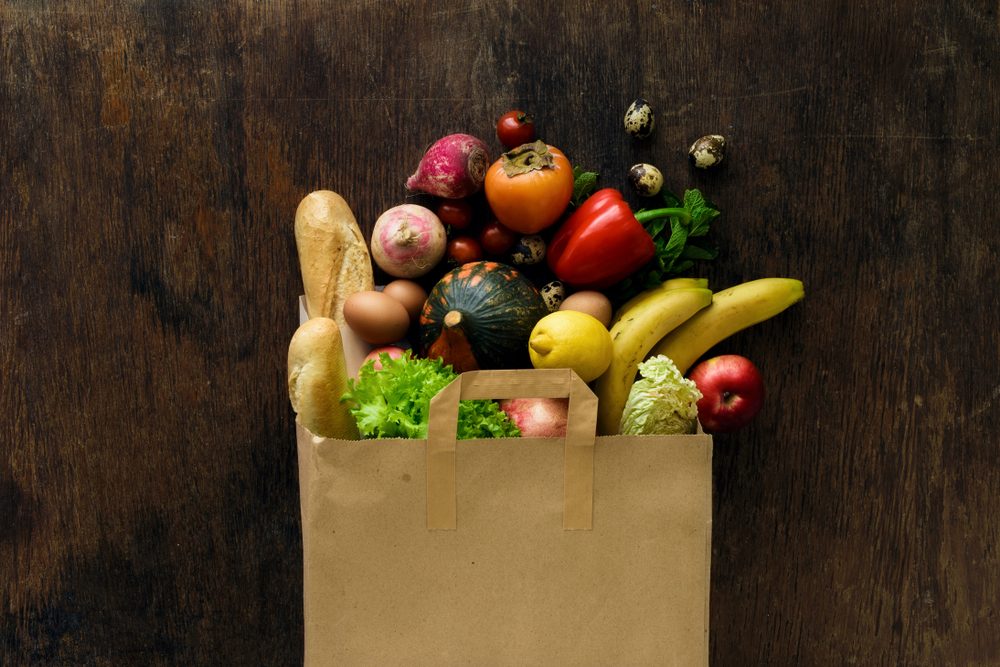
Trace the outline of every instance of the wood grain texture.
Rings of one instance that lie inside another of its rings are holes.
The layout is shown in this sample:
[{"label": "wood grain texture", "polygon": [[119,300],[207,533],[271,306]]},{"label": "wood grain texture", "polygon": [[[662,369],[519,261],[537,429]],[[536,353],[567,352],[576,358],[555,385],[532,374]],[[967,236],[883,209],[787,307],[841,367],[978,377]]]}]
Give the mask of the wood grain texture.
[{"label": "wood grain texture", "polygon": [[[293,421],[284,384],[284,364],[300,291],[291,222],[300,197],[319,187],[343,193],[367,231],[381,211],[406,198],[402,184],[426,146],[443,133],[465,130],[492,140],[492,120],[514,105],[533,111],[546,139],[617,186],[635,161],[655,162],[673,190],[698,185],[725,212],[715,229],[722,257],[703,272],[716,287],[767,275],[798,275],[807,286],[805,303],[719,346],[754,358],[767,379],[770,400],[752,428],[716,440],[711,662],[718,665],[994,665],[1000,663],[1000,538],[998,209],[1000,19],[996,2],[810,2],[777,6],[732,1],[650,2],[178,2],[7,2],[0,3],[0,356],[6,375],[0,395],[0,664],[295,664],[301,662],[301,564]],[[685,160],[689,142],[710,131],[728,136],[729,162],[715,173],[695,173]],[[634,144],[621,132],[621,114],[641,94],[660,112],[652,140]]]}]

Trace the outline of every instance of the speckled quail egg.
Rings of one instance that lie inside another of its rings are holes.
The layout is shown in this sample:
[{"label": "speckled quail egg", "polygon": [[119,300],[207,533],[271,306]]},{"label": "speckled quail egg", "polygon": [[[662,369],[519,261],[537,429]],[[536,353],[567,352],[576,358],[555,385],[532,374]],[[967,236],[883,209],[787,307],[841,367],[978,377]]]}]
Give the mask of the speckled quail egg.
[{"label": "speckled quail egg", "polygon": [[547,308],[550,312],[554,312],[559,309],[565,298],[565,287],[561,281],[555,280],[546,284],[540,289],[540,293]]},{"label": "speckled quail egg", "polygon": [[651,135],[655,126],[655,116],[653,110],[645,99],[641,98],[637,98],[628,108],[624,117],[624,127],[626,132],[631,136],[637,139],[645,139]]},{"label": "speckled quail egg", "polygon": [[726,141],[723,135],[712,134],[704,136],[696,140],[689,149],[689,153],[696,167],[703,169],[708,169],[721,163],[725,157]]},{"label": "speckled quail egg", "polygon": [[539,234],[522,236],[511,251],[511,259],[514,264],[521,265],[534,265],[540,263],[545,257],[546,246],[544,241]]},{"label": "speckled quail egg", "polygon": [[633,188],[640,196],[649,197],[654,196],[659,193],[662,188],[664,180],[662,174],[658,168],[648,163],[639,163],[631,167],[628,174],[630,182]]}]

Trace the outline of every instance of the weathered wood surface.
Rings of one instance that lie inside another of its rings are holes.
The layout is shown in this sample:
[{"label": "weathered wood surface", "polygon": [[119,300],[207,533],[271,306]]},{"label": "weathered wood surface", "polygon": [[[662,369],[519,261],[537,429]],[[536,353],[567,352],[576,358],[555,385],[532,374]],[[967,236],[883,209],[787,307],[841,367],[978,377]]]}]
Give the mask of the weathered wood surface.
[{"label": "weathered wood surface", "polygon": [[[144,2],[7,2],[0,3],[0,361],[0,664],[295,664],[301,661],[301,570],[293,421],[284,386],[284,362],[300,289],[291,223],[298,199],[317,187],[341,191],[368,230],[378,213],[404,198],[402,183],[428,142],[449,131],[468,131],[493,140],[492,121],[513,105],[534,111],[547,138],[615,186],[634,161],[654,161],[674,190],[697,184],[725,211],[716,228],[722,257],[703,271],[717,287],[764,275],[798,275],[808,287],[805,303],[721,346],[758,361],[768,381],[769,403],[751,429],[716,440],[711,660],[717,665],[994,665],[1000,663],[1000,557],[998,185],[1000,19],[996,2],[730,2]],[[728,165],[714,174],[694,173],[684,158],[691,139],[708,132],[723,132],[732,142]],[[621,133],[621,114],[637,94],[659,110],[659,127],[650,142],[635,145]]]}]

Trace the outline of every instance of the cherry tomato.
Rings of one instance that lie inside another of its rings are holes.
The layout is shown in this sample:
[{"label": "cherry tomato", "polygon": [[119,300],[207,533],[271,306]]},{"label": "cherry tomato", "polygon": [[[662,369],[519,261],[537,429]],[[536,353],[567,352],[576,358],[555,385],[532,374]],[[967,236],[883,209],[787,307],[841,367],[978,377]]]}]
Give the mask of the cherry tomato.
[{"label": "cherry tomato", "polygon": [[521,234],[535,234],[556,222],[566,209],[573,192],[574,178],[572,166],[561,150],[537,141],[504,153],[487,171],[484,184],[486,198],[496,218],[508,228]]},{"label": "cherry tomato", "polygon": [[501,116],[497,123],[497,137],[508,148],[513,148],[535,140],[535,125],[532,117],[523,111],[517,110],[511,110]]},{"label": "cherry tomato", "polygon": [[457,236],[449,241],[447,245],[447,256],[449,260],[459,265],[475,261],[481,260],[483,256],[482,248],[477,240],[469,236]]},{"label": "cherry tomato", "polygon": [[480,233],[479,240],[482,247],[487,254],[496,255],[502,255],[508,252],[518,240],[519,235],[496,220],[485,225]]},{"label": "cherry tomato", "polygon": [[456,200],[445,200],[440,202],[436,208],[436,213],[441,222],[455,229],[465,229],[470,225],[473,219],[473,207],[469,201],[462,199]]}]

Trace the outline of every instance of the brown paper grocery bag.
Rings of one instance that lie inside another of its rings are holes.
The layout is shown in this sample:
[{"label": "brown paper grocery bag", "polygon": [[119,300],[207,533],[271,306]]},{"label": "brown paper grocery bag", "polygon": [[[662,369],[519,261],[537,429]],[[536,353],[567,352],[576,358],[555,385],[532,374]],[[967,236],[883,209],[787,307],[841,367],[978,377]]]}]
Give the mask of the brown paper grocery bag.
[{"label": "brown paper grocery bag", "polygon": [[[462,375],[432,400],[428,440],[347,441],[317,438],[299,426],[298,441],[304,561],[305,664],[324,665],[707,665],[710,562],[712,441],[709,435],[595,437],[596,397],[572,371],[474,371]],[[570,396],[568,437],[455,440],[455,421],[459,399]]]}]

